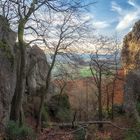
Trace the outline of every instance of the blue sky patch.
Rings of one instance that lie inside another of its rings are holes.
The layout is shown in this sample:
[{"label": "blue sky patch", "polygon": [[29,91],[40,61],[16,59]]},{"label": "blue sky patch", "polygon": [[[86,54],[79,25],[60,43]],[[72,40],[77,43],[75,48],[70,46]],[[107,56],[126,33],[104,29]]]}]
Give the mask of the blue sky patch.
[{"label": "blue sky patch", "polygon": [[[97,33],[102,34],[109,36],[113,34],[119,34],[117,35],[121,38],[130,31],[134,24],[134,23],[140,19],[140,0],[97,0],[97,3],[92,6],[89,11],[89,17],[93,18],[92,19],[92,24],[94,28],[95,28]],[[93,0],[89,0],[92,2],[93,2]]]}]

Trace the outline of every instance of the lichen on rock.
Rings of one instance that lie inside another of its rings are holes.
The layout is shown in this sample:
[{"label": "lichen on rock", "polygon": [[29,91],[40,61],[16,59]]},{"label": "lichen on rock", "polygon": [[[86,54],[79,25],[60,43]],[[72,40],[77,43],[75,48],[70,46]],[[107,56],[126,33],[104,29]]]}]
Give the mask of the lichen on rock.
[{"label": "lichen on rock", "polygon": [[127,113],[134,116],[136,120],[140,122],[140,119],[139,114],[136,108],[137,101],[138,102],[140,102],[139,100],[140,98],[140,85],[139,87],[140,79],[140,21],[139,21],[137,22],[136,22],[131,32],[126,35],[124,39],[122,51],[122,63],[124,68],[125,74],[125,80],[124,97],[124,106]]}]

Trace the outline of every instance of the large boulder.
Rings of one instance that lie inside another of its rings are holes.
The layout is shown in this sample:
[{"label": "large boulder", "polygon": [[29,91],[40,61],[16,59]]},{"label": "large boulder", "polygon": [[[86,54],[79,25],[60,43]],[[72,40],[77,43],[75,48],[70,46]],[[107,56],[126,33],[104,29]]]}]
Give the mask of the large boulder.
[{"label": "large boulder", "polygon": [[14,48],[16,40],[16,33],[11,30],[7,21],[4,17],[0,16],[0,124],[1,122],[4,126],[9,119],[10,113],[11,101],[14,93],[16,82],[16,78],[15,61]]},{"label": "large boulder", "polygon": [[27,52],[27,70],[26,87],[26,92],[24,100],[25,98],[25,103],[23,107],[24,107],[24,111],[26,112],[27,116],[27,118],[32,116],[35,117],[37,116],[39,109],[40,102],[41,100],[40,96],[47,91],[44,91],[46,86],[46,81],[48,72],[50,65],[48,64],[46,55],[43,50],[36,45],[35,45],[31,47],[28,47]]},{"label": "large boulder", "polygon": [[126,35],[124,39],[122,53],[122,61],[125,73],[125,80],[124,97],[124,107],[127,113],[134,116],[136,120],[140,122],[139,112],[138,114],[136,107],[138,101],[139,103],[140,101],[140,85],[139,87],[140,79],[140,21],[138,21],[134,26],[131,32]]},{"label": "large boulder", "polygon": [[46,86],[46,80],[49,68],[49,64],[47,62],[46,56],[43,50],[38,47],[39,46],[34,45],[34,46],[28,48],[27,53],[28,53],[27,68],[27,78],[26,87],[28,94],[37,96],[40,95],[40,90],[44,87]]}]

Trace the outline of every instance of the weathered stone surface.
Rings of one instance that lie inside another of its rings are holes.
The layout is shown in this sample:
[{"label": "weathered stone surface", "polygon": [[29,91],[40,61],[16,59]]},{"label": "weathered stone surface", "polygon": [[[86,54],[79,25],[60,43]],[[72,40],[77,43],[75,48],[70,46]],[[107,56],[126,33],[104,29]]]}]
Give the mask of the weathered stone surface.
[{"label": "weathered stone surface", "polygon": [[[3,127],[9,120],[10,112],[12,97],[13,97],[16,85],[17,74],[16,74],[18,63],[20,59],[20,55],[19,50],[16,46],[16,40],[17,36],[16,33],[11,30],[7,21],[4,17],[0,16],[0,129],[1,127],[1,123]],[[37,101],[41,101],[40,100],[39,96],[41,95],[42,91],[41,91],[46,85],[46,79],[49,68],[49,64],[47,62],[45,53],[39,47],[35,46],[31,47],[27,47],[27,68],[26,87],[26,91],[29,95],[31,100],[32,99],[36,100],[32,102],[30,102],[33,107],[34,105],[36,109],[38,104],[39,107],[39,102],[37,104]],[[29,106],[28,99],[28,95],[27,97],[25,93],[24,100]]]},{"label": "weathered stone surface", "polygon": [[28,59],[27,63],[28,61],[27,72],[27,89],[30,95],[37,95],[41,93],[39,92],[41,88],[46,86],[46,79],[49,67],[49,64],[47,62],[45,53],[37,46],[33,46],[28,49]]},{"label": "weathered stone surface", "polygon": [[[19,55],[19,51],[15,46],[17,36],[16,33],[11,30],[8,23],[6,19],[1,16],[0,17],[0,124],[2,121],[2,125],[5,125],[9,119],[12,98],[14,94],[16,83],[16,77],[17,61],[18,63],[20,57]],[[32,96],[39,97],[41,93],[41,88],[45,86],[46,86],[46,77],[48,72],[49,66],[47,62],[45,53],[39,47],[35,46],[31,47],[28,47],[27,52],[27,69],[26,88],[28,93]]]},{"label": "weathered stone surface", "polygon": [[124,105],[126,112],[127,112],[131,115],[133,115],[139,122],[140,120],[136,107],[137,102],[140,98],[140,85],[139,87],[140,79],[140,21],[138,21],[134,26],[132,30],[129,34],[125,36],[123,45],[122,54],[122,61],[125,72],[125,77],[126,75],[125,82],[124,99]]},{"label": "weathered stone surface", "polygon": [[[9,44],[7,45],[14,46],[17,36],[15,32],[11,30],[9,26],[10,26],[8,22],[5,18],[0,15],[0,40],[4,40]],[[10,48],[13,49],[13,47]]]},{"label": "weathered stone surface", "polygon": [[39,110],[40,101],[40,97],[44,91],[42,91],[46,85],[46,80],[49,68],[49,64],[47,62],[46,56],[43,50],[38,47],[38,46],[35,45],[31,47],[28,47],[27,52],[27,70],[26,87],[26,92],[24,100],[25,104],[23,105],[25,113],[26,112],[28,112],[29,117],[30,115],[35,117],[37,114]]},{"label": "weathered stone surface", "polygon": [[16,39],[16,33],[13,32],[9,27],[9,25],[6,19],[1,16],[0,17],[0,122],[5,125],[6,122],[8,121],[10,112],[11,100],[14,93],[16,81],[15,60],[14,49],[14,47]]}]

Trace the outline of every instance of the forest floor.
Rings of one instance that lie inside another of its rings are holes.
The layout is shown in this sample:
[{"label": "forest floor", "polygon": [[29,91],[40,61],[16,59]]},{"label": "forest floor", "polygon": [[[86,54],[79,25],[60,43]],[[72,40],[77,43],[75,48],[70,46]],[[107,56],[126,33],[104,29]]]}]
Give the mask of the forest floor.
[{"label": "forest floor", "polygon": [[[109,133],[110,133],[111,140],[124,140],[127,132],[125,131],[127,130],[122,130],[112,126],[108,125],[107,124],[104,128],[104,130],[108,132]],[[124,115],[117,117],[111,122],[115,124],[121,128],[132,128],[132,127],[134,124],[132,119],[129,119]]]},{"label": "forest floor", "polygon": [[[91,129],[87,129],[89,130],[87,135],[87,139],[85,140],[123,140],[125,139],[126,131],[127,130],[122,130],[113,126],[105,124],[103,128],[103,131],[100,131],[96,130],[95,132],[90,130]],[[71,129],[66,129],[54,128],[45,128],[40,134],[38,140],[74,140],[74,134],[70,132],[74,131]],[[129,120],[125,115],[120,116],[116,117],[112,123],[120,127],[121,128],[131,128],[133,126],[133,122],[130,118]],[[95,127],[94,125],[93,127]]]}]

